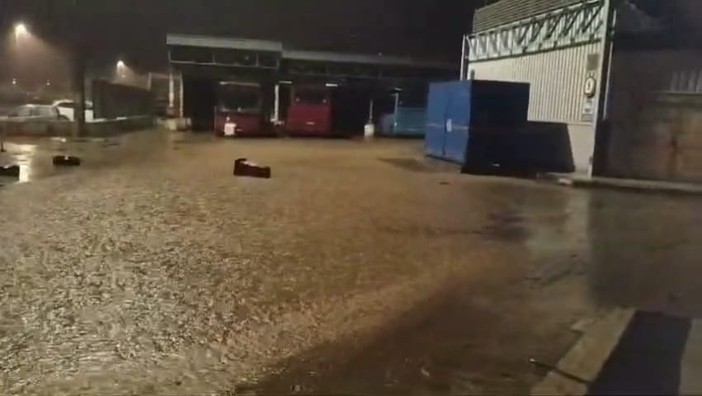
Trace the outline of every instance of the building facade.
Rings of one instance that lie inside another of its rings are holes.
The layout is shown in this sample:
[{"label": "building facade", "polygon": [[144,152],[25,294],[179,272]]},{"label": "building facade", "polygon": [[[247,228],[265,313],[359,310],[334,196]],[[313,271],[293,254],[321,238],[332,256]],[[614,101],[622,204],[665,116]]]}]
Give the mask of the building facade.
[{"label": "building facade", "polygon": [[[681,159],[669,159],[671,146],[677,152],[698,139],[688,125],[684,139],[667,136],[676,133],[660,131],[662,123],[649,117],[664,117],[665,111],[653,111],[664,103],[657,99],[673,85],[685,88],[690,96],[702,92],[701,78],[702,60],[699,50],[682,48],[664,21],[656,19],[634,0],[503,0],[476,11],[473,34],[465,36],[462,78],[527,82],[531,84],[529,120],[534,122],[560,124],[567,133],[569,144],[562,148],[573,156],[573,172],[591,175],[691,181],[702,180],[702,166],[698,175],[692,160],[696,155],[686,149],[686,171],[674,170],[668,165],[652,166],[650,161],[667,164]],[[653,131],[651,125],[658,125],[659,130]]]}]

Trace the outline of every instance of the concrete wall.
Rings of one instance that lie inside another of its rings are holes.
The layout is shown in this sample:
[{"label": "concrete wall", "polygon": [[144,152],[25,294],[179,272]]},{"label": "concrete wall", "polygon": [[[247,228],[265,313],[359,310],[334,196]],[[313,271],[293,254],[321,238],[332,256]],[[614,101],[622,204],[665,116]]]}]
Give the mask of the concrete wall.
[{"label": "concrete wall", "polygon": [[[702,182],[702,108],[702,92],[695,92],[702,86],[698,84],[698,76],[702,76],[702,51],[673,51],[662,51],[615,52],[613,59],[608,112],[609,129],[607,147],[606,175],[615,177],[694,182]],[[681,76],[685,76],[685,81],[681,83]]]},{"label": "concrete wall", "polygon": [[640,115],[641,127],[633,133],[622,135],[622,130],[614,130],[620,133],[614,144],[610,146],[610,176],[667,181],[702,183],[702,95],[688,95],[663,93]]},{"label": "concrete wall", "polygon": [[585,45],[537,54],[473,63],[468,66],[469,72],[475,79],[524,82],[531,83],[531,93],[529,115],[529,121],[539,122],[560,123],[567,125],[576,173],[588,173],[594,150],[595,140],[593,120],[595,101],[586,97],[584,93],[585,82],[589,76],[597,76],[597,69],[599,65],[599,43]]}]

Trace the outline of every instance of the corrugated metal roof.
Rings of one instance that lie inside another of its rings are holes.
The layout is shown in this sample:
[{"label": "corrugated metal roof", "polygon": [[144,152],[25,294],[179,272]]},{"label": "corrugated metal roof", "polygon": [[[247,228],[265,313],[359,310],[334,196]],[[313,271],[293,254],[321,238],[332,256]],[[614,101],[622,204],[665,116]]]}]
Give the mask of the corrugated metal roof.
[{"label": "corrugated metal roof", "polygon": [[474,18],[473,31],[475,33],[495,28],[510,23],[541,14],[560,8],[581,2],[584,0],[502,0],[498,2],[476,10]]}]

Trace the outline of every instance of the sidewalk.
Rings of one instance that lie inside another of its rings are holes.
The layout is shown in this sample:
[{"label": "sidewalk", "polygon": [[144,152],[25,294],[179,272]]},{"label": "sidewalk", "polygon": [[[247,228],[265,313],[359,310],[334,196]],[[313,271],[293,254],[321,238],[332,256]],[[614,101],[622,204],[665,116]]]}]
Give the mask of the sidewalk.
[{"label": "sidewalk", "polygon": [[608,188],[635,191],[646,192],[672,193],[690,195],[702,195],[702,184],[682,183],[658,181],[596,177],[590,178],[585,175],[571,174],[550,174],[540,174],[539,179],[553,181],[559,184],[564,185],[581,188]]},{"label": "sidewalk", "polygon": [[702,323],[697,320],[657,313],[637,312],[632,319],[611,355],[607,360],[596,380],[589,385],[589,395],[616,395],[625,394],[648,395],[702,395],[702,379],[699,375],[702,371]]}]

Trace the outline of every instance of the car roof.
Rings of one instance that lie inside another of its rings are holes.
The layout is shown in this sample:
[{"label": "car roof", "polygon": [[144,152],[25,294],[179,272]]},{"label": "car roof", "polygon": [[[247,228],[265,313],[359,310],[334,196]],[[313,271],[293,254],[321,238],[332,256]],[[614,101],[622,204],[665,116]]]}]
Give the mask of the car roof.
[{"label": "car roof", "polygon": [[40,104],[25,104],[20,106],[16,107],[18,108],[27,107],[53,107],[52,105]]}]

